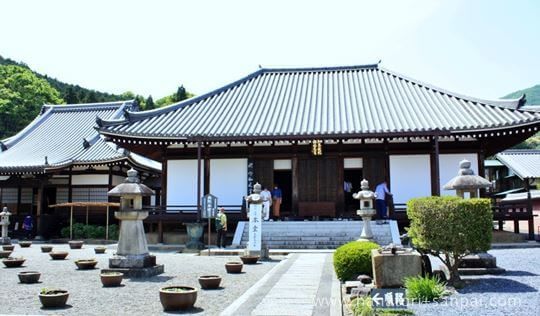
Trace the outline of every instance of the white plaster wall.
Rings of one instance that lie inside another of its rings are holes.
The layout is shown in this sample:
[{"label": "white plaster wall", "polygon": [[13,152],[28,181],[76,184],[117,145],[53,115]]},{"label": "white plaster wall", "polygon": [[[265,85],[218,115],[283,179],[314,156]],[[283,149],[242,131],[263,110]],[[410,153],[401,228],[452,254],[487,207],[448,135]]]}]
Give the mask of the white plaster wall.
[{"label": "white plaster wall", "polygon": [[126,177],[119,176],[117,175],[113,175],[112,178],[112,185],[115,186],[116,186],[124,182]]},{"label": "white plaster wall", "polygon": [[87,175],[73,175],[72,178],[72,185],[108,185],[108,175],[106,174],[89,174]]},{"label": "white plaster wall", "polygon": [[456,190],[444,190],[443,187],[446,183],[454,177],[458,175],[459,167],[459,162],[465,159],[469,160],[471,163],[471,168],[478,176],[478,157],[476,153],[465,153],[461,154],[441,154],[439,157],[439,164],[440,186],[441,195],[456,195]]},{"label": "white plaster wall", "polygon": [[[197,204],[197,162],[196,158],[191,160],[167,160],[167,205],[193,206]],[[201,160],[201,194],[204,187],[204,164]]]},{"label": "white plaster wall", "polygon": [[394,203],[406,203],[409,199],[418,197],[431,196],[431,180],[430,155],[390,155],[389,159],[390,165],[390,173],[391,191],[393,194]]},{"label": "white plaster wall", "polygon": [[344,169],[361,169],[363,166],[363,162],[362,158],[344,158]]},{"label": "white plaster wall", "polygon": [[243,197],[247,194],[247,159],[211,159],[210,164],[210,193],[218,197],[218,205],[240,205]]}]

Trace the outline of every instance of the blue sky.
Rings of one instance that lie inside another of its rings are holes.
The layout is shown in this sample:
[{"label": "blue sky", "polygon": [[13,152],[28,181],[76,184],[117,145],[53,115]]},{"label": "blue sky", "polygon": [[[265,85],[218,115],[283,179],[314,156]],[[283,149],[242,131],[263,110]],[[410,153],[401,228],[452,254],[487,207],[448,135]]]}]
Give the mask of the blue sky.
[{"label": "blue sky", "polygon": [[531,0],[497,1],[480,0],[470,1],[405,0],[387,1],[204,1],[133,1],[116,0],[72,1],[68,0],[48,1],[6,0],[0,7],[0,55],[25,62],[38,71],[68,82],[103,91],[118,93],[130,90],[146,96],[152,94],[155,99],[174,92],[179,84],[184,84],[188,90],[201,94],[242,77],[258,69],[259,64],[266,67],[350,65],[371,63],[381,60],[384,67],[455,92],[482,98],[496,98],[516,90],[540,84],[540,1]]}]

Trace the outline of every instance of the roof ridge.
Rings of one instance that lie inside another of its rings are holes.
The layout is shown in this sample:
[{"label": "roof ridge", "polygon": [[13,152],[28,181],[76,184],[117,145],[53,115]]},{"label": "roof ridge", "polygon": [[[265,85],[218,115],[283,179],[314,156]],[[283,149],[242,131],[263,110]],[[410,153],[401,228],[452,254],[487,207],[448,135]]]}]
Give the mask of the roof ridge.
[{"label": "roof ridge", "polygon": [[281,67],[271,68],[273,67],[265,68],[266,67],[261,68],[265,73],[268,72],[319,72],[342,71],[350,70],[369,69],[377,69],[379,66],[379,62],[374,64],[353,65],[339,66],[317,67],[293,67],[289,68],[285,67]]},{"label": "roof ridge", "polygon": [[114,107],[121,107],[127,104],[133,104],[134,100],[127,100],[123,101],[101,102],[96,103],[92,103],[70,104],[43,104],[42,111],[47,109],[51,109],[55,111],[76,110],[92,110],[97,108]]},{"label": "roof ridge", "polygon": [[437,86],[402,74],[388,69],[384,67],[378,67],[379,70],[407,81],[412,83],[443,94],[475,103],[479,103],[484,105],[501,107],[513,110],[519,110],[519,108],[525,104],[525,95],[523,95],[519,98],[515,99],[497,99],[493,100],[477,98],[447,90],[443,88]]}]

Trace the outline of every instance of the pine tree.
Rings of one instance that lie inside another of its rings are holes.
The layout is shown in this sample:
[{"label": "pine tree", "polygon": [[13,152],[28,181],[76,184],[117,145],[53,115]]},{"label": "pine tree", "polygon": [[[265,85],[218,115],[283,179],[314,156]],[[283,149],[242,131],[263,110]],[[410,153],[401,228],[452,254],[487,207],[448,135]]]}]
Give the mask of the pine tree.
[{"label": "pine tree", "polygon": [[77,95],[73,89],[72,87],[68,87],[63,98],[66,102],[68,104],[75,104],[80,103],[80,101]]},{"label": "pine tree", "polygon": [[145,109],[146,110],[150,110],[155,108],[155,105],[153,99],[151,95],[150,94],[146,100]]},{"label": "pine tree", "polygon": [[183,85],[182,85],[177,89],[175,101],[178,102],[182,101],[188,98],[187,92]]}]

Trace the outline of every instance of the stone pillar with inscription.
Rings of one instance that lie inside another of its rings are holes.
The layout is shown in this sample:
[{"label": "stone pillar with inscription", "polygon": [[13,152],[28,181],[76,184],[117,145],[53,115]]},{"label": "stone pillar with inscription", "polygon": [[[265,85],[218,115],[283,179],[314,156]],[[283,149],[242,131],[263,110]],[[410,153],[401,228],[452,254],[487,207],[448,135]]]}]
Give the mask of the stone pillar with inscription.
[{"label": "stone pillar with inscription", "polygon": [[257,182],[253,187],[253,193],[249,195],[245,198],[248,205],[249,223],[249,228],[247,249],[248,255],[260,255],[262,259],[263,257],[267,257],[267,251],[263,251],[264,247],[262,243],[262,211],[264,199],[260,194],[261,190],[261,185]]}]

